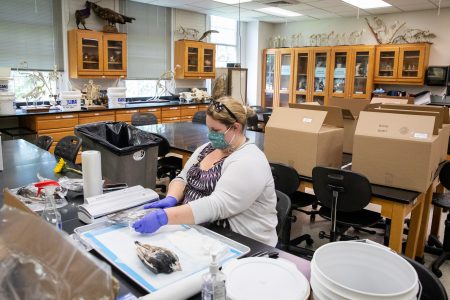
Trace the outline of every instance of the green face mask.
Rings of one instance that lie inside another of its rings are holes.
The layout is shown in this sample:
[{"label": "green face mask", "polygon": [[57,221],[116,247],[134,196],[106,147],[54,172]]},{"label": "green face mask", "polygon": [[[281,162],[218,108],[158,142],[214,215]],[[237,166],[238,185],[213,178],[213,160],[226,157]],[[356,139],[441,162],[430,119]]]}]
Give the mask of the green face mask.
[{"label": "green face mask", "polygon": [[231,127],[229,127],[224,133],[213,131],[210,130],[208,133],[208,138],[210,141],[213,148],[222,150],[227,148],[231,145],[225,140],[225,135]]}]

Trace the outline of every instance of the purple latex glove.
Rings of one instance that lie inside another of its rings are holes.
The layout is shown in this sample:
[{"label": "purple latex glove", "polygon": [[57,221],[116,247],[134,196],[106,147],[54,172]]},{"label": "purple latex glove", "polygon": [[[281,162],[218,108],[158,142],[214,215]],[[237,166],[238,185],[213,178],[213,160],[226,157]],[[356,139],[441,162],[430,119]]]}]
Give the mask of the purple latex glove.
[{"label": "purple latex glove", "polygon": [[172,207],[176,205],[178,201],[177,200],[175,197],[171,196],[169,196],[157,201],[155,201],[144,206],[144,209],[153,208],[163,208],[161,209]]},{"label": "purple latex glove", "polygon": [[132,226],[135,230],[136,231],[140,233],[152,233],[156,231],[162,226],[166,225],[168,222],[168,220],[166,212],[162,209],[160,209],[152,211],[139,220],[135,222]]}]

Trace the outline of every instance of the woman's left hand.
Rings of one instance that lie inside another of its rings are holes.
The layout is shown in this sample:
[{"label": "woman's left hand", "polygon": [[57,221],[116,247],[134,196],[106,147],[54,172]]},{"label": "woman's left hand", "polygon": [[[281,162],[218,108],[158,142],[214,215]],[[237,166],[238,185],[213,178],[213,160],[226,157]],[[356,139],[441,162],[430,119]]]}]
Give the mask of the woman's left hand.
[{"label": "woman's left hand", "polygon": [[135,230],[136,231],[140,233],[152,233],[156,231],[162,226],[166,225],[168,222],[168,218],[166,212],[162,209],[157,209],[159,210],[152,211],[139,220],[135,222],[132,226]]}]

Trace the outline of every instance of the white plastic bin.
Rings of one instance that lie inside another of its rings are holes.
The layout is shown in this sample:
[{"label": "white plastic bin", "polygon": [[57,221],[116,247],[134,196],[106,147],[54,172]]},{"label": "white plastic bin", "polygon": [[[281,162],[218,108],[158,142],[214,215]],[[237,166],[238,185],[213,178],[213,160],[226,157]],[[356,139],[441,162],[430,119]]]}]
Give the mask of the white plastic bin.
[{"label": "white plastic bin", "polygon": [[76,111],[81,109],[81,98],[82,96],[80,91],[62,91],[60,95],[60,104],[63,111]]},{"label": "white plastic bin", "polygon": [[3,115],[11,115],[15,114],[14,102],[15,94],[10,92],[0,92],[0,114]]},{"label": "white plastic bin", "polygon": [[124,108],[126,104],[126,88],[124,87],[112,87],[107,89],[108,103],[108,107],[111,108]]}]

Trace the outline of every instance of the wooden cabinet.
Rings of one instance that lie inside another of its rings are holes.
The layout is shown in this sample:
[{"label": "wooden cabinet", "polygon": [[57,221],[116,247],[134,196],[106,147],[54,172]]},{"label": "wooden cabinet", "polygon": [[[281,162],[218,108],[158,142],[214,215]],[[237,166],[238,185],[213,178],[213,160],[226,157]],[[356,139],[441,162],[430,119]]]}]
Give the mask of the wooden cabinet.
[{"label": "wooden cabinet", "polygon": [[282,106],[287,107],[291,101],[292,95],[293,72],[294,62],[292,49],[266,49],[263,54],[263,67],[262,98],[262,105],[265,107],[278,107]]},{"label": "wooden cabinet", "polygon": [[158,121],[158,123],[161,123],[161,108],[157,108],[151,107],[153,108],[141,108],[140,107],[139,112],[148,112],[153,113],[156,117]]},{"label": "wooden cabinet", "polygon": [[68,32],[69,64],[69,74],[71,78],[81,78],[85,77],[100,78],[107,78],[126,77],[127,73],[127,57],[126,34],[112,34],[92,31],[73,29]]},{"label": "wooden cabinet", "polygon": [[162,123],[180,122],[181,118],[181,110],[180,106],[173,106],[169,107],[162,107],[161,110]]},{"label": "wooden cabinet", "polygon": [[140,111],[137,109],[127,109],[123,110],[120,110],[116,111],[115,117],[115,121],[120,122],[125,122],[129,124],[131,124],[132,116],[135,112],[136,113]]},{"label": "wooden cabinet", "polygon": [[192,119],[194,115],[198,110],[198,106],[196,105],[190,105],[186,106],[182,106],[180,116],[181,114],[181,122],[187,122],[192,121]]},{"label": "wooden cabinet", "polygon": [[192,78],[215,78],[215,44],[206,43],[197,41],[181,40],[175,42],[175,53],[174,62],[175,66],[179,65],[180,67],[175,70],[175,79]]},{"label": "wooden cabinet", "polygon": [[374,46],[351,46],[347,47],[333,47],[331,54],[331,66],[330,73],[329,94],[334,97],[343,98],[366,99],[370,99],[373,86],[373,71],[375,50]]},{"label": "wooden cabinet", "polygon": [[115,115],[114,111],[101,111],[97,112],[89,112],[79,113],[79,120],[78,120],[80,125],[83,124],[98,122],[105,121],[115,121]]},{"label": "wooden cabinet", "polygon": [[328,89],[330,62],[330,49],[325,47],[316,47],[312,48],[300,48],[294,49],[294,59],[293,82],[293,97],[291,102],[296,103],[315,101],[322,105],[326,104],[328,97]]},{"label": "wooden cabinet", "polygon": [[425,70],[428,64],[430,45],[431,44],[426,43],[422,44],[386,45],[376,46],[375,70],[374,83],[407,84],[424,84]]}]

